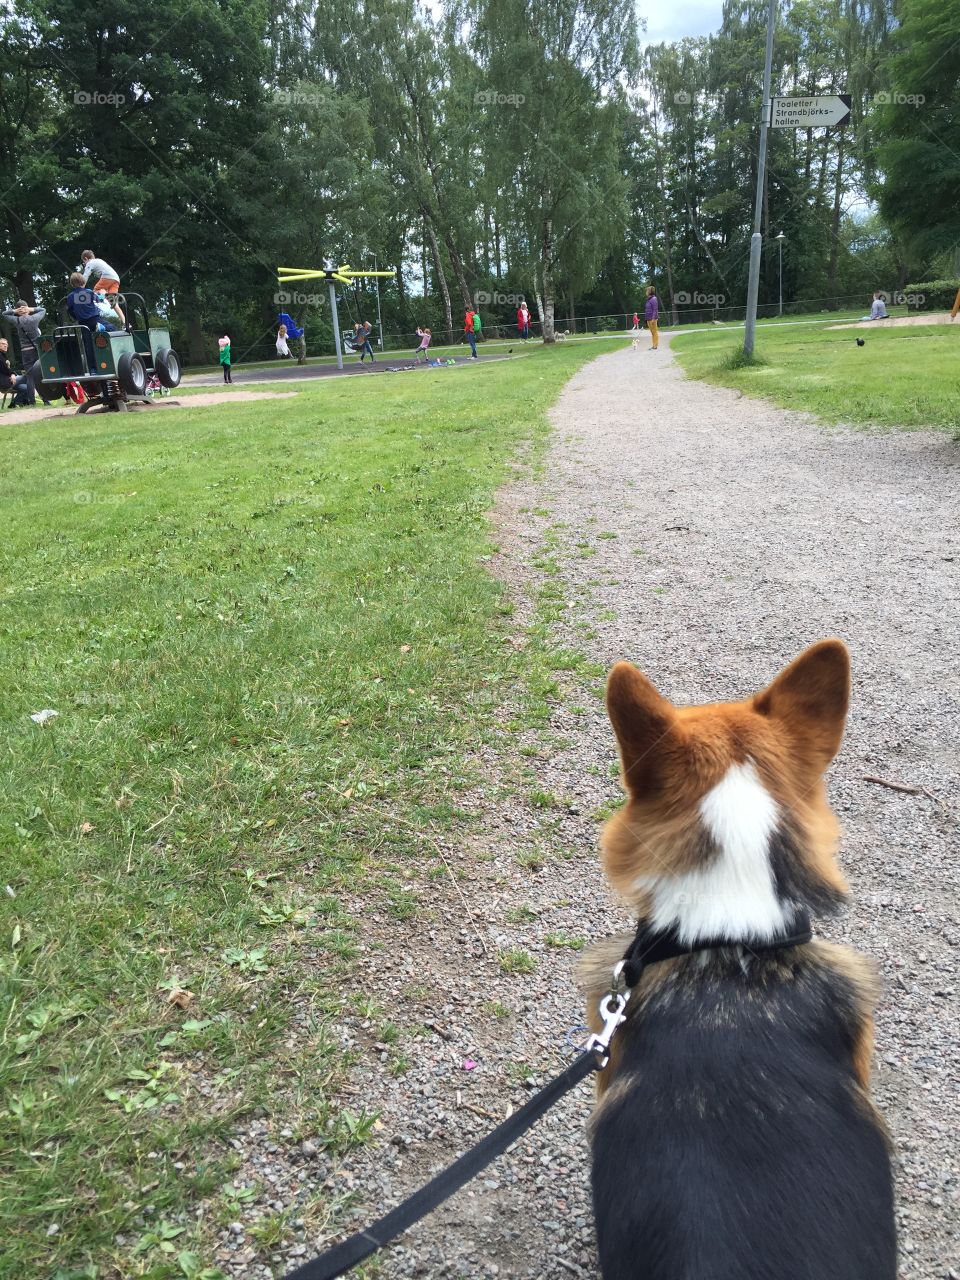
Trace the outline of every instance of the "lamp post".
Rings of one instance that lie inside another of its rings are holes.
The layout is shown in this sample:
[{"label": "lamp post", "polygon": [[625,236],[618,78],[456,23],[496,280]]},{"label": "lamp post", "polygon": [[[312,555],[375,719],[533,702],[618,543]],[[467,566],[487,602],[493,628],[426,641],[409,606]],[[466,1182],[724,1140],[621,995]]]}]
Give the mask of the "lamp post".
[{"label": "lamp post", "polygon": [[[383,331],[381,313],[381,306],[379,276],[376,276],[376,292],[379,339],[379,348],[382,352],[384,348]],[[374,255],[375,263],[375,272],[379,271],[377,254]]]},{"label": "lamp post", "polygon": [[763,85],[762,112],[760,127],[756,193],[748,278],[747,302],[744,331],[744,354],[749,360],[754,353],[762,243],[761,226],[766,163],[767,137],[771,107],[770,96],[772,69],[772,60],[778,0],[769,0]]},{"label": "lamp post", "polygon": [[785,237],[784,233],[781,231],[776,238],[779,250],[779,316],[783,316],[783,289],[782,266],[783,244]]}]

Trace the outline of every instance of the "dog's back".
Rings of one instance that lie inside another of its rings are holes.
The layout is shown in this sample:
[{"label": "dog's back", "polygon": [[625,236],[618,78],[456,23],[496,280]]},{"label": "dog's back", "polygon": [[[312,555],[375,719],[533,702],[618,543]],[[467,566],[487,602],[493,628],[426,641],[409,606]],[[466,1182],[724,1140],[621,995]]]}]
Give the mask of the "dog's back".
[{"label": "dog's back", "polygon": [[668,975],[654,975],[651,994],[637,993],[634,1014],[620,1031],[615,1081],[601,1099],[593,1123],[595,1211],[604,1280],[895,1280],[896,1256],[891,1185],[885,1139],[866,1095],[855,1078],[849,1026],[856,1018],[864,996],[831,965],[827,950],[816,947],[746,958],[736,949],[675,960]]},{"label": "dog's back", "polygon": [[[896,1250],[891,1173],[886,1135],[868,1097],[875,984],[870,968],[855,952],[823,943],[775,946],[793,912],[836,908],[846,887],[831,858],[837,832],[822,789],[821,775],[839,745],[847,703],[847,651],[833,641],[811,650],[749,703],[676,710],[634,669],[621,664],[611,675],[607,702],[620,745],[629,804],[608,826],[603,845],[608,878],[634,902],[644,936],[677,938],[691,952],[648,967],[630,997],[627,1020],[617,1033],[592,1124],[594,1202],[603,1280],[896,1280]],[[621,944],[601,946],[586,964],[592,1004],[602,992]]]}]

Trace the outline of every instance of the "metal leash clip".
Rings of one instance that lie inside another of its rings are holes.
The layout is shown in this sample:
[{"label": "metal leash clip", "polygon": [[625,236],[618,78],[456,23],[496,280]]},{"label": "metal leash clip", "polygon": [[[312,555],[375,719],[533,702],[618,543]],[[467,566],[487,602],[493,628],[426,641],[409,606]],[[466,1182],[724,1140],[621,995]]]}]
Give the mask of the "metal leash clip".
[{"label": "metal leash clip", "polygon": [[603,997],[599,1005],[599,1012],[605,1024],[601,1032],[591,1036],[585,1046],[585,1052],[595,1052],[598,1057],[598,1069],[604,1069],[609,1061],[609,1045],[616,1030],[626,1018],[625,1010],[630,994],[628,990],[621,993],[613,991]]}]

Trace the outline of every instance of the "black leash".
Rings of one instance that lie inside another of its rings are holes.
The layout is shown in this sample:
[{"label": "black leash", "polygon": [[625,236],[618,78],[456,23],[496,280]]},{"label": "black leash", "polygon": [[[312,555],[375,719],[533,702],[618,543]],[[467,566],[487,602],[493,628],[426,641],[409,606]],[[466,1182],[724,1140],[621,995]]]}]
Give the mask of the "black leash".
[{"label": "black leash", "polygon": [[372,1225],[289,1274],[285,1280],[330,1280],[341,1275],[398,1236],[461,1188],[515,1142],[562,1097],[604,1063],[595,1050],[587,1049],[567,1068],[481,1141],[406,1200]]},{"label": "black leash", "polygon": [[[798,909],[786,931],[769,940],[734,940],[719,938],[689,943],[681,942],[674,931],[654,931],[639,922],[634,940],[614,970],[614,989],[601,1001],[600,1012],[605,1024],[602,1032],[591,1037],[580,1056],[516,1112],[414,1194],[369,1227],[288,1274],[284,1280],[334,1280],[402,1234],[466,1184],[531,1128],[550,1108],[592,1072],[606,1067],[611,1038],[626,1016],[624,1012],[631,991],[648,965],[702,951],[725,949],[740,945],[752,952],[782,949],[806,944],[813,938],[808,914]],[[627,989],[618,995],[617,987],[621,981]]]}]

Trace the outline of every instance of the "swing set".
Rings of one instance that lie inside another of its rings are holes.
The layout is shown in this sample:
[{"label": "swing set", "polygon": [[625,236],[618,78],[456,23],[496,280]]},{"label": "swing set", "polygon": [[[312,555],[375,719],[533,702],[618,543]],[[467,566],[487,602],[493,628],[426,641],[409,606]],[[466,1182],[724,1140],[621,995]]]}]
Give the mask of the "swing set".
[{"label": "swing set", "polygon": [[333,329],[338,369],[343,369],[343,349],[341,339],[336,292],[336,284],[352,286],[355,280],[362,277],[395,277],[395,270],[358,271],[351,268],[348,263],[340,267],[319,269],[277,267],[277,274],[281,288],[291,283],[312,280],[324,280],[329,286]]}]

